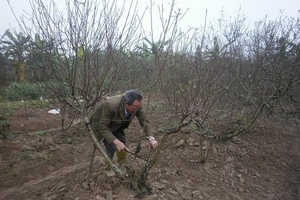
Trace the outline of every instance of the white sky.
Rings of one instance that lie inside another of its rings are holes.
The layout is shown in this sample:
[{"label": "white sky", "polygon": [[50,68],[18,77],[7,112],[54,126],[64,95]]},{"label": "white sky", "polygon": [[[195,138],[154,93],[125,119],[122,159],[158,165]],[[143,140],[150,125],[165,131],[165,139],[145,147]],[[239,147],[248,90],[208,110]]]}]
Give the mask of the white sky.
[{"label": "white sky", "polygon": [[[235,17],[238,11],[241,10],[250,23],[251,22],[262,20],[267,16],[270,21],[279,18],[281,11],[286,16],[296,18],[300,16],[300,0],[177,0],[176,8],[179,8],[183,11],[189,9],[187,13],[181,22],[181,26],[184,30],[191,26],[199,29],[204,24],[205,12],[207,9],[208,13],[208,21],[216,20],[220,18],[220,12],[223,11],[226,15]],[[18,29],[17,23],[9,7],[7,0],[0,0],[2,3],[0,7],[0,35],[4,34],[4,31],[13,27]],[[30,7],[29,0],[9,0],[17,17],[21,16],[25,11],[30,12],[31,8]],[[166,7],[172,0],[154,0],[156,3],[155,9],[158,5],[165,4]],[[138,0],[140,6],[139,10],[144,10],[146,5],[145,1],[149,4],[149,0]],[[65,4],[65,0],[55,0],[56,4],[63,7]],[[42,0],[45,2],[49,2],[49,0]],[[122,0],[116,0],[121,2]],[[125,0],[129,2],[131,0]]]}]

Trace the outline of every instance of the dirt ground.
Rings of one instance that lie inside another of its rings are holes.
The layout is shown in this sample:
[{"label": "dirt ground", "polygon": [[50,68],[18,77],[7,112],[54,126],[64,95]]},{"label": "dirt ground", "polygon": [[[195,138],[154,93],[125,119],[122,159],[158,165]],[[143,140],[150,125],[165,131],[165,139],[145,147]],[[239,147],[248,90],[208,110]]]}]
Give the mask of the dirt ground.
[{"label": "dirt ground", "polygon": [[[143,198],[149,200],[155,199],[162,200],[182,199],[225,200],[273,199],[286,200],[300,199],[300,133],[294,121],[272,118],[266,118],[259,120],[247,134],[240,135],[229,140],[212,144],[209,149],[208,160],[204,163],[200,163],[200,148],[207,149],[207,145],[200,146],[199,137],[196,133],[178,133],[170,135],[168,140],[157,163],[150,171],[148,181],[153,193]],[[6,134],[7,138],[0,138],[0,199],[7,200],[39,199],[56,200],[65,199],[86,200],[137,199],[134,192],[126,181],[123,181],[116,177],[106,177],[103,172],[104,166],[103,157],[97,152],[94,163],[90,188],[85,187],[82,183],[86,176],[93,148],[92,139],[84,129],[84,125],[79,123],[63,134],[61,130],[61,120],[60,115],[49,114],[47,109],[28,109],[28,120],[23,109],[19,109],[11,121],[10,132]],[[140,127],[135,121],[126,133],[128,139],[127,146],[134,152],[136,145],[137,137],[140,133]],[[128,161],[137,171],[143,167],[145,163],[143,160],[128,155]],[[154,128],[158,128],[163,120],[157,116],[150,120]],[[147,142],[143,141],[141,155],[146,154],[148,150]],[[156,138],[160,141],[162,133],[157,132]]]}]

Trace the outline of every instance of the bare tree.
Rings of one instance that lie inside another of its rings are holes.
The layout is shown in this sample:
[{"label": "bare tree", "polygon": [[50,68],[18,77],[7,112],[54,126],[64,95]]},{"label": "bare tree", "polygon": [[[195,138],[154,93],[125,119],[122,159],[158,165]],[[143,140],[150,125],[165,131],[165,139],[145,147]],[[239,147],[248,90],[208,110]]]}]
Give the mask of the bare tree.
[{"label": "bare tree", "polygon": [[[133,74],[129,73],[141,66],[143,70],[149,67],[149,74],[143,73],[144,80],[143,89],[153,89],[166,71],[167,62],[174,43],[180,39],[182,33],[179,31],[178,22],[184,13],[175,11],[175,0],[171,3],[167,12],[163,4],[158,6],[161,22],[161,32],[158,39],[153,35],[155,30],[151,28],[149,41],[152,49],[153,61],[140,59],[139,52],[135,49],[143,39],[148,37],[141,23],[144,12],[140,18],[136,9],[137,1],[131,1],[129,9],[125,7],[125,3],[118,7],[117,1],[72,1],[66,0],[66,11],[65,15],[58,9],[53,1],[47,6],[40,0],[31,0],[32,13],[28,18],[32,21],[29,26],[24,17],[21,24],[24,31],[33,38],[33,44],[31,50],[32,59],[31,67],[40,79],[62,103],[69,106],[83,117],[96,146],[120,177],[124,179],[124,173],[116,166],[110,160],[92,132],[89,121],[89,116],[94,105],[108,94],[114,93],[129,76],[136,80],[136,76],[141,74]],[[157,160],[157,156],[150,156],[140,175],[132,174],[132,184],[136,189],[137,193],[141,194],[150,193],[146,183],[148,172]],[[154,3],[151,0],[148,9],[152,25]],[[141,34],[139,28],[143,28]],[[150,102],[150,96],[147,101]]]},{"label": "bare tree", "polygon": [[58,9],[54,1],[50,1],[50,5],[46,5],[40,0],[31,0],[32,14],[28,15],[29,23],[24,16],[20,23],[23,31],[28,35],[32,37],[31,57],[33,58],[30,67],[47,87],[54,97],[77,112],[84,120],[93,139],[97,148],[114,168],[120,177],[124,177],[124,173],[107,157],[105,152],[97,140],[92,131],[90,124],[89,117],[96,103],[107,95],[116,91],[121,82],[124,73],[132,64],[132,60],[127,53],[128,49],[132,48],[135,41],[139,40],[140,35],[139,28],[141,19],[137,15],[137,2],[132,1],[129,7],[125,7],[125,2],[120,6],[114,1],[66,1],[66,13]]},{"label": "bare tree", "polygon": [[[224,16],[218,20],[217,27],[213,24],[204,27],[201,32],[196,32],[192,40],[182,40],[182,46],[189,46],[189,48],[182,48],[169,57],[167,71],[164,75],[164,80],[159,84],[160,98],[164,114],[168,117],[168,123],[165,127],[169,133],[184,131],[184,126],[194,127],[193,130],[199,133],[200,142],[208,140],[207,144],[220,139],[227,139],[247,131],[252,126],[265,110],[283,107],[286,112],[299,113],[299,92],[296,92],[296,88],[299,83],[299,62],[297,50],[299,43],[299,33],[297,29],[297,20],[284,18],[274,22],[259,21],[253,31],[247,26],[243,14],[227,21]],[[202,148],[200,148],[201,162],[205,161],[206,157],[202,155]]]},{"label": "bare tree", "polygon": [[[175,64],[172,59],[176,47],[184,37],[186,33],[182,32],[179,25],[181,20],[187,11],[182,11],[176,8],[176,1],[172,0],[169,5],[159,4],[156,6],[154,1],[150,0],[145,17],[149,14],[150,24],[143,24],[144,35],[143,40],[140,40],[137,46],[138,50],[134,54],[136,70],[132,70],[131,74],[135,79],[135,84],[138,84],[141,89],[147,91],[151,91],[147,97],[147,117],[151,116],[151,110],[149,110],[150,105],[152,102],[151,93],[158,91],[159,93],[165,91],[159,91],[162,87],[158,86],[166,81],[165,76],[167,76],[173,65]],[[167,138],[167,132],[161,138],[159,148],[154,152],[152,151],[148,152],[147,160],[142,170],[138,173],[132,169],[128,168],[129,173],[128,173],[132,181],[131,183],[139,195],[143,195],[151,193],[151,189],[147,186],[147,178],[150,170],[156,163]],[[142,138],[141,136],[135,151],[136,157],[140,151]],[[154,12],[156,8],[159,14],[158,19],[155,21]],[[151,27],[149,32],[147,35],[145,26]],[[158,28],[154,29],[154,25],[159,25]],[[135,74],[137,71],[142,73],[138,74]]]},{"label": "bare tree", "polygon": [[[227,21],[224,15],[216,24],[207,24],[206,19],[203,28],[181,32],[179,23],[185,12],[176,9],[176,2],[173,0],[167,10],[164,5],[158,5],[159,16],[161,28],[157,35],[153,25],[155,3],[150,0],[147,10],[149,15],[151,31],[147,33],[137,12],[136,4],[132,2],[128,11],[124,5],[118,7],[117,1],[66,1],[67,15],[59,11],[52,0],[48,7],[38,0],[31,1],[33,12],[30,16],[32,27],[23,22],[23,30],[34,39],[31,53],[35,59],[30,66],[58,100],[72,108],[82,116],[87,126],[97,148],[113,167],[120,177],[124,179],[124,173],[112,163],[92,132],[89,121],[89,116],[95,104],[108,94],[113,93],[125,83],[136,88],[136,84],[143,91],[157,92],[161,114],[167,117],[169,123],[165,124],[158,151],[149,153],[145,165],[139,174],[127,167],[132,185],[140,195],[151,192],[146,183],[149,171],[155,165],[168,138],[169,134],[182,131],[187,126],[193,127],[193,131],[199,133],[200,142],[207,139],[209,144],[215,140],[230,138],[248,130],[263,112],[264,110],[279,106],[288,112],[299,112],[299,92],[296,88],[299,84],[299,34],[295,21],[259,22],[253,31],[248,31],[244,16],[240,15]],[[147,118],[150,112],[151,95],[148,95]],[[134,154],[138,156],[142,138],[141,136]],[[201,161],[205,162],[207,151],[204,157],[200,146]]]}]

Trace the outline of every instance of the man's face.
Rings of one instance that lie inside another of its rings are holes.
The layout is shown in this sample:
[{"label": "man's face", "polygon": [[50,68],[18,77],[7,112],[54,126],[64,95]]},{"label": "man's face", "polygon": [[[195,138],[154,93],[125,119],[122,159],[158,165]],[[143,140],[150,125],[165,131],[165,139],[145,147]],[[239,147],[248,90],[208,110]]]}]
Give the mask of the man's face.
[{"label": "man's face", "polygon": [[136,100],[135,100],[132,105],[128,105],[128,103],[125,103],[125,107],[128,112],[132,114],[137,112],[138,110],[142,105],[142,101]]}]

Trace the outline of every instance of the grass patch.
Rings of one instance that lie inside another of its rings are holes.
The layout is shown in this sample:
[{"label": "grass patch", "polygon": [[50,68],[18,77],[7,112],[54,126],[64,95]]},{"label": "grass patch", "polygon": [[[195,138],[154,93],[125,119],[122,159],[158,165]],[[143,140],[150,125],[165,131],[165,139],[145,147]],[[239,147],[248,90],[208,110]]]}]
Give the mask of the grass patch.
[{"label": "grass patch", "polygon": [[54,154],[52,153],[48,153],[40,155],[40,158],[46,161],[52,161],[54,158]]},{"label": "grass patch", "polygon": [[[40,108],[49,107],[51,104],[49,100],[47,99],[43,100],[30,100],[26,101],[26,106],[32,108]],[[11,102],[0,102],[0,109],[3,108],[15,109],[19,108],[24,107],[25,102],[23,101],[13,101]]]},{"label": "grass patch", "polygon": [[45,131],[39,131],[35,134],[38,136],[43,136],[47,134],[47,132]]}]

